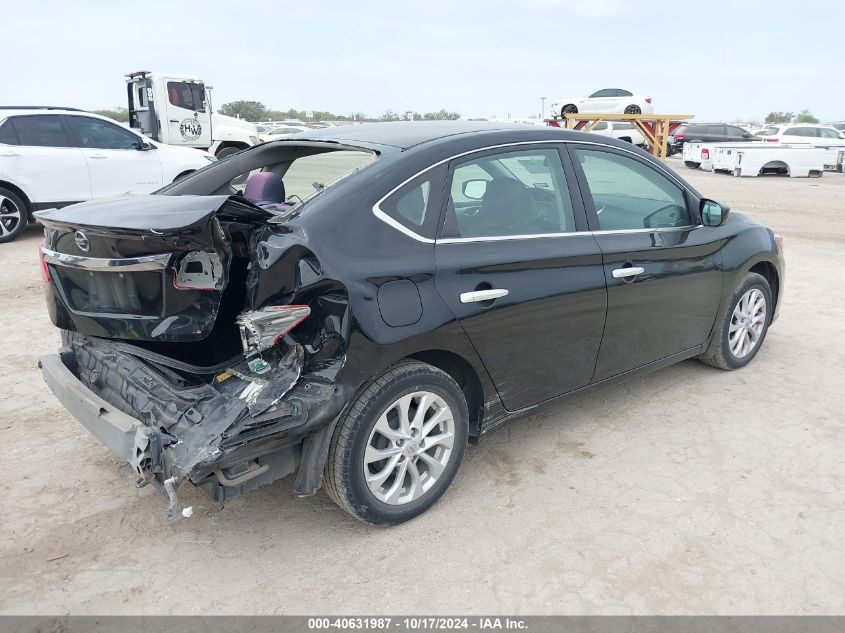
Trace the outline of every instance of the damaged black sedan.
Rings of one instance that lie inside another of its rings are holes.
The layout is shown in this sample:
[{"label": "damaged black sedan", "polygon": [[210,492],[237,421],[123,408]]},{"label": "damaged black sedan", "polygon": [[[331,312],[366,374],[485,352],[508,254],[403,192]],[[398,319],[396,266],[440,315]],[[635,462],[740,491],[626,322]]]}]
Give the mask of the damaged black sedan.
[{"label": "damaged black sedan", "polygon": [[702,196],[670,170],[628,143],[566,130],[471,123],[365,124],[315,131],[251,148],[192,174],[153,195],[90,202],[36,214],[46,229],[41,255],[50,317],[62,333],[62,350],[39,361],[47,383],[69,412],[137,471],[138,484],[155,483],[169,496],[169,519],[180,516],[178,486],[189,481],[220,502],[291,474],[296,495],[312,495],[322,486],[338,504],[358,518],[374,524],[396,524],[424,512],[445,492],[461,463],[467,443],[509,419],[584,390],[694,356],[726,370],[742,367],[756,355],[779,308],[784,274],[780,237],[748,218]]}]

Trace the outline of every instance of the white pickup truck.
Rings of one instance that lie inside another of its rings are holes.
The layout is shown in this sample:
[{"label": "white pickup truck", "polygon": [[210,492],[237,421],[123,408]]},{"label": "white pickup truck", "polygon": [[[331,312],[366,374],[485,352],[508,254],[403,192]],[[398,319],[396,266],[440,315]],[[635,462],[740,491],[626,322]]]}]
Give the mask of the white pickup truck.
[{"label": "white pickup truck", "polygon": [[735,176],[754,177],[759,175],[778,174],[793,177],[821,176],[824,171],[838,171],[843,162],[844,147],[838,146],[828,146],[803,143],[773,145],[765,142],[741,143],[685,143],[683,150],[683,161],[688,168],[700,168],[707,171],[727,172]]}]

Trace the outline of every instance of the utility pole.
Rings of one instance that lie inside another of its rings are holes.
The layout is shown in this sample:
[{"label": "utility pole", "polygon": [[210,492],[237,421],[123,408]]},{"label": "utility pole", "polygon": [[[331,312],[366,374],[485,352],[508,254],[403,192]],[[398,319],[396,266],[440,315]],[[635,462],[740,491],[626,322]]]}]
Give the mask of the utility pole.
[{"label": "utility pole", "polygon": [[541,98],[541,110],[540,117],[542,120],[545,116],[545,103],[546,97],[544,96],[542,97]]}]

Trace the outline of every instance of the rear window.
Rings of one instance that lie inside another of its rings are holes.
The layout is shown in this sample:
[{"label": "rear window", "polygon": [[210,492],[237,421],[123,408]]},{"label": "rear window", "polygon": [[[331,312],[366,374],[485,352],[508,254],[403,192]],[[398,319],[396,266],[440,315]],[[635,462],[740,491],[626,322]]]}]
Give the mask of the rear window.
[{"label": "rear window", "polygon": [[351,173],[369,164],[376,158],[372,152],[345,150],[340,150],[320,153],[302,157],[293,161],[282,176],[287,198],[292,198],[296,201],[302,201],[321,191]]},{"label": "rear window", "polygon": [[18,144],[22,146],[67,147],[73,146],[58,115],[31,115],[11,118],[18,140]]}]

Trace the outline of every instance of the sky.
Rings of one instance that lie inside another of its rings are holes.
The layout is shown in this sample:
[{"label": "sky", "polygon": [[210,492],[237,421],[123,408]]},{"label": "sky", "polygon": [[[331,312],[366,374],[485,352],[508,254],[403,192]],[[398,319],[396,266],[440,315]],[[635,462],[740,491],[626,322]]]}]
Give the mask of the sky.
[{"label": "sky", "polygon": [[319,0],[254,3],[145,0],[141,2],[0,0],[5,32],[0,50],[0,105],[61,105],[92,109],[126,106],[124,74],[137,70],[199,75],[211,86],[214,106],[233,100],[256,100],[273,109],[327,110],[341,115],[359,111],[375,117],[388,110],[428,112],[443,108],[470,117],[538,116],[544,95],[547,106],[557,98],[587,94],[604,87],[624,88],[652,97],[656,113],[693,114],[698,120],[761,120],[768,112],[809,110],[824,121],[845,120],[845,2],[809,0],[686,1],[588,0],[409,0],[348,2]]}]

